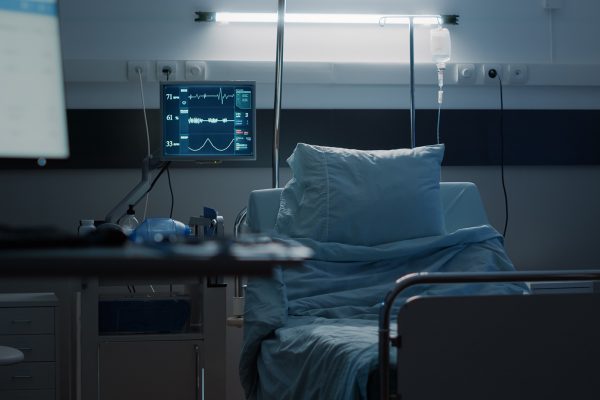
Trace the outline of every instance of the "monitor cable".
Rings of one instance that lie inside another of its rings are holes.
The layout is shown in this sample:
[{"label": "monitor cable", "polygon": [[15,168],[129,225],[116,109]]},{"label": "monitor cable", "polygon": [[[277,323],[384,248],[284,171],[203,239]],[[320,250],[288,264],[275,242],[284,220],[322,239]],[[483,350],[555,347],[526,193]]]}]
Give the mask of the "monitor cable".
[{"label": "monitor cable", "polygon": [[168,168],[170,164],[170,161],[167,161],[162,167],[158,174],[155,177],[151,183],[150,186],[146,192],[146,194],[150,193],[153,189],[156,183],[160,177]]},{"label": "monitor cable", "polygon": [[[138,67],[135,70],[138,75],[140,84],[140,89],[142,104],[144,118],[146,135],[147,152],[147,156],[150,160],[151,155],[150,144],[149,130],[146,109],[144,92],[143,88],[142,69]],[[144,211],[143,216],[143,220],[146,220],[149,198],[149,191],[147,191],[145,201]]]},{"label": "monitor cable", "polygon": [[171,178],[169,164],[171,163],[167,163],[166,168],[167,175],[168,179],[168,183],[170,192],[171,200],[171,204],[169,217],[171,218],[173,217],[174,201],[174,195]]},{"label": "monitor cable", "polygon": [[493,79],[497,77],[499,83],[500,105],[500,157],[501,179],[502,186],[504,198],[505,212],[505,219],[503,232],[503,236],[506,238],[507,231],[509,218],[509,211],[507,191],[505,182],[504,159],[504,112],[503,89],[502,79],[498,73],[495,69],[489,69],[488,76]]},{"label": "monitor cable", "polygon": [[173,215],[174,203],[174,193],[173,191],[169,167],[171,162],[167,161],[162,167],[158,173],[151,182],[150,186],[144,195],[148,195],[153,189],[156,183],[165,171],[167,172],[168,181],[171,198],[170,217],[171,219]]}]

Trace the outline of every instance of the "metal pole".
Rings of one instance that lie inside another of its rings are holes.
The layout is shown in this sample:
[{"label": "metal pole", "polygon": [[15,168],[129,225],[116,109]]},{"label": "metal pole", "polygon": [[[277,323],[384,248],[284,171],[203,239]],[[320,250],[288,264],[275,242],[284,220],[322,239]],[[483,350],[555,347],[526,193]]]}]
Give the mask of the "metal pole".
[{"label": "metal pole", "polygon": [[414,148],[416,145],[416,126],[415,103],[415,93],[414,70],[414,21],[412,15],[409,19],[409,29],[410,51],[410,112],[411,134],[411,148]]},{"label": "metal pole", "polygon": [[139,183],[105,216],[104,222],[111,223],[117,223],[120,218],[125,214],[129,204],[137,205],[143,198],[151,188],[150,173],[154,168],[162,168],[163,164],[162,162],[157,162],[151,157],[145,157],[142,163],[142,177]]},{"label": "metal pole", "polygon": [[283,59],[284,37],[284,24],[286,9],[286,0],[278,0],[278,12],[277,33],[276,54],[275,77],[274,111],[274,127],[273,146],[272,169],[272,188],[279,188],[279,152],[280,130],[281,97],[282,93],[282,81]]}]

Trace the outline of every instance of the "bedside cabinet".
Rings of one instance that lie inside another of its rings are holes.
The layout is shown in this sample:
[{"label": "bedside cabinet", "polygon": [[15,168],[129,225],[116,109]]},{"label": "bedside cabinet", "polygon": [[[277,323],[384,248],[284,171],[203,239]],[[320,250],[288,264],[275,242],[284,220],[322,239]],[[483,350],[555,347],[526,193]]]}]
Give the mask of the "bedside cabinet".
[{"label": "bedside cabinet", "polygon": [[56,325],[58,300],[53,293],[16,293],[14,294],[0,294],[0,344],[16,348],[22,351],[25,359],[20,363],[11,365],[0,366],[0,400],[57,400],[57,344]]}]

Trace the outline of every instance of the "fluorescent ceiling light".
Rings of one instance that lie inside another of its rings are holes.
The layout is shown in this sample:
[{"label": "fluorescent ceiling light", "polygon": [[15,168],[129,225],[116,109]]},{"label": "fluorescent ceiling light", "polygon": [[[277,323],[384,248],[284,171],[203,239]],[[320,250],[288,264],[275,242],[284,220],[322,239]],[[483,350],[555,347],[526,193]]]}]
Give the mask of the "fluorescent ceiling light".
[{"label": "fluorescent ceiling light", "polygon": [[411,17],[414,25],[441,25],[444,21],[443,17],[439,15],[425,15],[403,16],[397,16],[392,15],[388,16],[381,16],[379,24],[401,24],[408,25]]},{"label": "fluorescent ceiling light", "polygon": [[[343,24],[402,24],[407,25],[412,18],[414,24],[419,25],[438,25],[444,23],[444,18],[439,15],[393,15],[371,14],[325,14],[303,13],[287,13],[285,16],[285,23],[325,23],[330,24],[334,23]],[[244,13],[222,12],[216,12],[206,16],[205,21],[210,21],[226,23],[235,22],[258,23],[273,23],[277,22],[277,13]]]}]

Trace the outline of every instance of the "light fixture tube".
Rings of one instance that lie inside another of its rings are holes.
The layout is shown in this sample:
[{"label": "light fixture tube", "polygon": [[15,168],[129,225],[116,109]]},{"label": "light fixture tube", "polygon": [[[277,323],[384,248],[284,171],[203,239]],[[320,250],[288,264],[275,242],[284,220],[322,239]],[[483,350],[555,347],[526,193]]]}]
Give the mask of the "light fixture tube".
[{"label": "light fixture tube", "polygon": [[[393,15],[371,14],[326,14],[304,13],[287,13],[285,16],[285,23],[346,24],[398,24],[407,25],[412,17],[414,25],[440,25],[445,21],[441,15]],[[245,13],[223,12],[215,12],[213,22],[229,23],[233,22],[250,23],[273,23],[277,22],[277,13]]]}]

